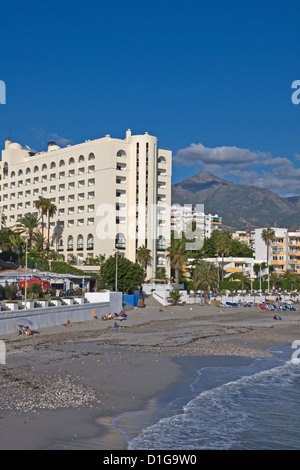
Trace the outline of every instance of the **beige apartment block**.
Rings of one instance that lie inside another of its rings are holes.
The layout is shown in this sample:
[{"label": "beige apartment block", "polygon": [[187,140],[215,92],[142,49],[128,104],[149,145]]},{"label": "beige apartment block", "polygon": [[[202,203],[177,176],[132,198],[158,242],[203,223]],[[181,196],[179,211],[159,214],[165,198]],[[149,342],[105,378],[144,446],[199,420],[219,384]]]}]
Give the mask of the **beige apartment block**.
[{"label": "beige apartment block", "polygon": [[102,138],[60,148],[55,142],[49,142],[47,151],[35,153],[17,143],[12,143],[8,138],[2,151],[1,174],[1,203],[3,212],[6,216],[6,227],[14,227],[20,218],[29,212],[39,215],[34,202],[41,196],[49,199],[57,206],[57,211],[50,223],[51,247],[63,255],[66,261],[74,255],[80,265],[86,258],[104,254],[108,257],[117,253],[135,262],[137,248],[144,244],[151,251],[152,263],[147,269],[147,279],[153,278],[157,269],[164,267],[170,272],[164,252],[170,243],[171,172],[172,164],[172,153],[168,150],[158,149],[157,138],[146,133],[142,135],[133,135],[129,129],[124,139],[113,138],[108,135]]}]

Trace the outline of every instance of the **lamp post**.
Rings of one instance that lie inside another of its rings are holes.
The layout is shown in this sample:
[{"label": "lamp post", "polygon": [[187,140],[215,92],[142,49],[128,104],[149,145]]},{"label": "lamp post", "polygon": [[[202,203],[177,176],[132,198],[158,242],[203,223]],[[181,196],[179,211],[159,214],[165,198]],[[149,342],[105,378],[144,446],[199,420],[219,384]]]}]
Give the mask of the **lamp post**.
[{"label": "lamp post", "polygon": [[26,242],[25,249],[25,292],[24,296],[25,304],[25,310],[27,307],[27,270],[28,252],[28,239],[27,235],[23,235],[21,236],[25,238],[25,244]]},{"label": "lamp post", "polygon": [[119,253],[117,249],[113,249],[114,253],[115,252],[116,261],[116,265],[115,282],[115,292],[119,291],[118,290],[117,283],[118,285],[118,255]]},{"label": "lamp post", "polygon": [[217,281],[218,293],[219,291],[219,267],[218,256],[220,255],[216,254],[215,253],[216,258],[217,274],[218,278],[217,276]]}]

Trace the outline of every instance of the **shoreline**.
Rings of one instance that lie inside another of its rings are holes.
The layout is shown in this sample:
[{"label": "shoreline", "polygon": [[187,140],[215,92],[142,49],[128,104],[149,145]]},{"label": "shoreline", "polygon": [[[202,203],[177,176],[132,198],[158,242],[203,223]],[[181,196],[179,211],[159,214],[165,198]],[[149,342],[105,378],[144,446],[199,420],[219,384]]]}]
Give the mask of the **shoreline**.
[{"label": "shoreline", "polygon": [[75,449],[124,450],[128,447],[120,432],[111,427],[113,420],[122,415],[147,409],[154,410],[157,401],[169,397],[172,392],[180,393],[181,388],[189,385],[196,375],[196,362],[203,364],[216,364],[219,360],[237,361],[241,358],[246,361],[258,356],[270,356],[268,348],[285,343],[291,343],[300,337],[300,311],[286,313],[281,322],[274,321],[272,313],[253,309],[228,309],[224,315],[218,308],[210,306],[177,306],[162,309],[154,307],[129,311],[125,328],[118,328],[116,332],[108,328],[110,323],[92,320],[74,325],[69,329],[62,326],[42,330],[31,337],[18,337],[14,335],[0,338],[5,341],[7,350],[7,364],[1,366],[0,401],[0,450]]}]

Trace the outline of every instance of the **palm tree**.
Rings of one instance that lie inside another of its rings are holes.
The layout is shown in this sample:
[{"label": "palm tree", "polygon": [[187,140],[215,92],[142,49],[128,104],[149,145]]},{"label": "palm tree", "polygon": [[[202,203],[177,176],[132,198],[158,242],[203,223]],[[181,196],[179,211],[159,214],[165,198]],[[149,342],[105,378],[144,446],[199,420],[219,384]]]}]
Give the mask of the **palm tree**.
[{"label": "palm tree", "polygon": [[145,245],[141,245],[137,250],[137,262],[139,262],[144,268],[146,273],[147,267],[147,265],[149,265],[151,261],[151,250],[147,248],[146,247]]},{"label": "palm tree", "polygon": [[185,247],[185,241],[182,239],[173,239],[170,246],[166,249],[167,254],[166,255],[170,262],[170,266],[175,270],[175,283],[177,290],[179,286],[179,272],[182,268],[185,263],[186,263],[188,255],[187,255]]},{"label": "palm tree", "polygon": [[218,271],[216,266],[212,263],[202,260],[196,266],[193,272],[192,278],[194,285],[195,290],[197,290],[201,287],[204,293],[204,300],[207,305],[208,301],[208,294],[212,285],[217,284],[218,278]]},{"label": "palm tree", "polygon": [[9,235],[9,241],[11,245],[11,248],[17,252],[18,254],[18,265],[20,265],[20,259],[22,255],[23,250],[25,247],[25,242],[20,233],[16,232],[11,232]]},{"label": "palm tree", "polygon": [[49,199],[42,197],[44,196],[39,196],[37,201],[35,201],[35,205],[37,209],[41,212],[42,228],[42,236],[44,240],[44,216],[46,216],[48,210],[49,204],[50,203]]},{"label": "palm tree", "polygon": [[21,233],[27,233],[28,237],[28,249],[31,249],[32,240],[35,233],[39,226],[39,220],[35,215],[31,213],[27,213],[26,215],[21,218],[20,218],[18,223],[16,227],[21,229]]},{"label": "palm tree", "polygon": [[272,240],[275,236],[275,230],[269,227],[262,230],[261,237],[262,239],[266,245],[267,249],[267,267],[269,267],[269,248],[271,244]]},{"label": "palm tree", "polygon": [[295,272],[289,269],[288,269],[284,271],[284,279],[290,282],[291,284],[291,290],[294,290],[294,286],[297,280],[298,276]]},{"label": "palm tree", "polygon": [[224,257],[230,253],[231,242],[232,240],[232,236],[229,232],[225,231],[227,232],[218,233],[216,237],[215,245],[216,253],[221,256],[222,256],[222,269],[221,278],[223,282],[224,276]]},{"label": "palm tree", "polygon": [[47,248],[48,252],[50,248],[50,220],[53,218],[57,211],[57,206],[54,204],[49,200],[47,200],[47,205],[48,223],[48,229],[47,244]]}]

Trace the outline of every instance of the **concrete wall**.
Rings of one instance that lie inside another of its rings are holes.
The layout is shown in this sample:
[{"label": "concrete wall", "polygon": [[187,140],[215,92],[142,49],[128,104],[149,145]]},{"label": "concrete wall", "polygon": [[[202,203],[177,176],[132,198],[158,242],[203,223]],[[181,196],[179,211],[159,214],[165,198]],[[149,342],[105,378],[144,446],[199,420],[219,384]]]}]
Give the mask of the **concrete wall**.
[{"label": "concrete wall", "polygon": [[65,305],[58,307],[53,306],[45,308],[37,308],[7,312],[0,312],[0,335],[10,334],[16,332],[16,326],[19,322],[25,326],[27,320],[31,329],[36,330],[53,326],[62,325],[68,320],[71,322],[77,322],[89,320],[93,319],[93,310],[100,317],[109,313],[120,312],[122,308],[122,293],[111,293],[110,302],[87,303],[80,305]]}]

